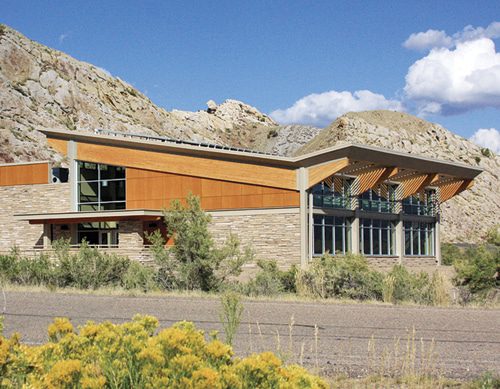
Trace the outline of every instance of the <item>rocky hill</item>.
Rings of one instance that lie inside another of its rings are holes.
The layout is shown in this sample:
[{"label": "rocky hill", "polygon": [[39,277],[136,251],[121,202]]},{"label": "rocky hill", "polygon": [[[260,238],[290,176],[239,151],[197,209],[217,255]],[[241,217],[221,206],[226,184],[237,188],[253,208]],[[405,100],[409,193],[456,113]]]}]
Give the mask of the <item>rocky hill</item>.
[{"label": "rocky hill", "polygon": [[281,126],[251,106],[235,100],[227,100],[219,105],[209,101],[207,109],[191,112],[174,110],[170,112],[157,106],[146,96],[127,83],[94,66],[30,40],[11,28],[0,25],[0,162],[24,161],[46,159],[58,160],[62,157],[48,147],[44,137],[38,130],[48,128],[91,131],[100,128],[118,131],[157,135],[243,147],[283,155],[298,155],[344,142],[368,144],[448,160],[463,162],[485,169],[472,189],[443,204],[443,226],[444,240],[452,241],[473,242],[484,236],[486,230],[500,219],[500,197],[498,193],[498,180],[500,173],[499,156],[489,154],[470,142],[439,126],[407,114],[385,111],[349,113],[339,118],[326,129],[297,125]]},{"label": "rocky hill", "polygon": [[464,163],[482,168],[484,172],[479,175],[471,189],[441,205],[442,215],[442,237],[444,241],[465,242],[474,242],[485,235],[488,229],[500,222],[500,188],[499,184],[500,170],[500,156],[482,148],[438,125],[405,113],[386,111],[369,111],[367,112],[348,113],[340,117],[316,136],[312,136],[308,142],[293,152],[296,155],[302,154],[344,143],[360,143],[445,160]]},{"label": "rocky hill", "polygon": [[129,84],[88,63],[83,62],[33,41],[7,26],[0,25],[0,162],[5,162],[58,157],[47,148],[44,137],[36,130],[42,128],[54,128],[88,130],[99,128],[145,134],[157,134],[176,138],[235,145],[241,145],[251,132],[263,127],[278,126],[273,120],[247,104],[233,100],[228,100],[218,106],[213,102],[209,102],[209,109],[192,112],[175,110],[169,112],[155,105],[143,94]]}]

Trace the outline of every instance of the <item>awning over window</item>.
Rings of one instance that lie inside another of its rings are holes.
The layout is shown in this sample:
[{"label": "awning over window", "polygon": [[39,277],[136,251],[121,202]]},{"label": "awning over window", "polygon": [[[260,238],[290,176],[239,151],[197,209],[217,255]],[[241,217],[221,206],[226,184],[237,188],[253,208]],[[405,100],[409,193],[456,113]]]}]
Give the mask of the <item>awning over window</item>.
[{"label": "awning over window", "polygon": [[155,221],[160,220],[163,216],[162,211],[140,209],[142,210],[117,210],[107,211],[77,212],[50,213],[28,214],[19,214],[13,216],[18,220],[23,221],[27,221],[31,224],[74,224],[88,222],[121,221],[137,220],[142,221]]}]

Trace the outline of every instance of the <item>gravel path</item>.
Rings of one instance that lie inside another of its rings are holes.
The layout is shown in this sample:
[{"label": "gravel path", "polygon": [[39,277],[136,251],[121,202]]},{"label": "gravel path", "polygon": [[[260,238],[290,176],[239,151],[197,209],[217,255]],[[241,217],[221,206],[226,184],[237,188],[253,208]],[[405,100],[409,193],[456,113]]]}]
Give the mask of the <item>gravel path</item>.
[{"label": "gravel path", "polygon": [[[266,301],[249,301],[244,303],[245,309],[234,347],[238,354],[268,350],[280,352],[285,359],[303,363],[308,366],[317,366],[329,375],[339,371],[352,375],[364,374],[370,371],[380,371],[382,365],[386,366],[385,370],[400,366],[405,362],[409,370],[415,362],[415,369],[438,371],[447,376],[461,378],[476,376],[487,370],[500,373],[500,310],[416,307],[399,307],[364,304],[341,304],[310,302]],[[139,297],[84,295],[56,293],[6,292],[5,332],[10,335],[14,330],[21,333],[23,342],[37,344],[47,340],[46,329],[53,317],[66,316],[79,326],[88,320],[101,321],[108,320],[117,323],[129,320],[136,313],[155,315],[163,327],[182,320],[194,321],[204,331],[219,330],[219,300],[208,298],[173,297]],[[409,345],[410,352],[405,352]]]}]

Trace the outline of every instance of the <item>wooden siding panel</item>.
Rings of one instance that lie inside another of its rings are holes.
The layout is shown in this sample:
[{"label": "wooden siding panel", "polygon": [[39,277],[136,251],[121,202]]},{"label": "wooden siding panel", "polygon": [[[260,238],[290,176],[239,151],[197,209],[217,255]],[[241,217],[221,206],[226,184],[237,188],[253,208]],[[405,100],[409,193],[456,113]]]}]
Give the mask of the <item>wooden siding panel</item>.
[{"label": "wooden siding panel", "polygon": [[133,168],[127,168],[127,183],[126,187],[127,195],[127,209],[157,209],[168,208],[172,200],[177,199],[184,200],[190,192],[200,197],[202,208],[206,210],[229,209],[241,209],[254,208],[299,206],[299,195],[298,191],[264,187],[248,184],[237,183],[217,180],[150,171],[146,172]]},{"label": "wooden siding panel", "polygon": [[68,141],[64,140],[50,138],[46,138],[49,145],[50,146],[59,153],[65,156],[67,155],[67,149]]},{"label": "wooden siding panel", "polygon": [[348,158],[343,158],[317,166],[311,167],[308,170],[309,173],[308,188],[310,188],[320,182],[326,178],[331,176],[336,173],[350,165],[350,162]]},{"label": "wooden siding panel", "polygon": [[30,185],[37,184],[45,184],[49,183],[49,167],[48,163],[35,163],[31,164],[13,165],[0,166],[0,186]]},{"label": "wooden siding panel", "polygon": [[296,171],[292,169],[213,159],[149,151],[92,144],[79,142],[77,149],[77,158],[81,160],[155,171],[171,173],[195,177],[209,178],[224,181],[239,182],[295,190],[296,186]]}]

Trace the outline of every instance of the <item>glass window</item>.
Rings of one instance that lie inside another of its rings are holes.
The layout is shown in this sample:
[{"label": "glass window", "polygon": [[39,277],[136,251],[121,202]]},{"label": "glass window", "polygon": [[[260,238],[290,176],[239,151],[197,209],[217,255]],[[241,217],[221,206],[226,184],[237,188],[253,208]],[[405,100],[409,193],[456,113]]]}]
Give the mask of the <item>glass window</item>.
[{"label": "glass window", "polygon": [[334,217],[330,216],[314,215],[313,239],[314,245],[314,255],[321,255],[327,253],[327,252],[333,255],[338,254],[345,254],[348,250],[349,246],[348,241],[350,233],[350,225],[346,217]]},{"label": "glass window", "polygon": [[334,208],[350,208],[350,201],[351,185],[352,179],[339,176],[334,176],[316,185],[312,188],[313,200],[313,204],[315,207]]},{"label": "glass window", "polygon": [[405,255],[410,256],[434,256],[434,223],[426,223],[410,222],[404,222],[405,240]]},{"label": "glass window", "polygon": [[425,192],[413,195],[406,198],[402,200],[403,209],[403,213],[406,214],[418,215],[427,216],[435,216],[436,204],[436,194],[435,190],[426,190]]},{"label": "glass window", "polygon": [[108,247],[112,245],[118,245],[118,223],[114,222],[94,222],[92,223],[84,223],[78,224],[78,242],[82,242],[84,239],[90,246],[104,246]]},{"label": "glass window", "polygon": [[93,211],[106,210],[125,209],[126,186],[125,171],[124,167],[114,166],[78,161],[78,173],[79,181],[77,182],[78,204],[79,211]]},{"label": "glass window", "polygon": [[360,219],[360,240],[361,250],[365,255],[376,256],[385,256],[395,255],[395,241],[394,237],[395,233],[395,229],[394,224],[390,221],[375,219]]}]

